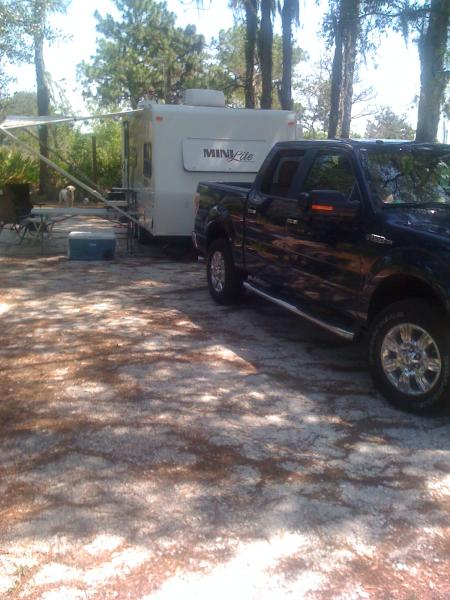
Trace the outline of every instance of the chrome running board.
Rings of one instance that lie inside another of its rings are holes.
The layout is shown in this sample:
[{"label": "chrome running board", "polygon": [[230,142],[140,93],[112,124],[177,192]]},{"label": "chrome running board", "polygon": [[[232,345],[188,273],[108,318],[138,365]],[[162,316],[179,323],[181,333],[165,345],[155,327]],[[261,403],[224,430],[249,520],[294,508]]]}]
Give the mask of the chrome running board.
[{"label": "chrome running board", "polygon": [[306,319],[315,324],[329,331],[338,336],[350,341],[353,341],[355,337],[355,333],[349,330],[331,324],[310,314],[307,312],[283,300],[276,297],[272,296],[249,283],[250,282],[244,282],[244,287],[248,290],[260,296],[301,317]]}]

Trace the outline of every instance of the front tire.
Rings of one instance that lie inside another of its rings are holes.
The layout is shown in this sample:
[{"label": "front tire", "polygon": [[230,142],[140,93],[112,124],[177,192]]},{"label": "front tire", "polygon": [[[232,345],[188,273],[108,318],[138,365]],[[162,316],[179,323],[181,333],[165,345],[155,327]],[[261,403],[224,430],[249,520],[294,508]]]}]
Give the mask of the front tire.
[{"label": "front tire", "polygon": [[405,411],[421,415],[432,415],[440,412],[449,405],[450,391],[450,348],[449,323],[446,315],[442,313],[436,305],[420,300],[409,300],[392,304],[375,317],[369,331],[369,360],[372,377],[376,386],[391,404]]},{"label": "front tire", "polygon": [[243,292],[242,279],[234,264],[232,253],[230,245],[226,239],[221,238],[214,241],[208,249],[207,262],[207,276],[208,286],[211,296],[217,303],[225,305],[234,304],[238,302]]}]

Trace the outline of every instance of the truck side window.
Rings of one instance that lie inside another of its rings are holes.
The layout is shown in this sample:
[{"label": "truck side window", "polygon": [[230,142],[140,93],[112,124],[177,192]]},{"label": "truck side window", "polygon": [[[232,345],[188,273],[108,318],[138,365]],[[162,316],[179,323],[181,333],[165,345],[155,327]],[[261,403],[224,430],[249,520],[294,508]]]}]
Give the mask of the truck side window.
[{"label": "truck side window", "polygon": [[305,152],[300,151],[292,152],[285,152],[281,151],[274,159],[269,168],[261,189],[262,193],[279,197],[288,197],[289,190],[292,184],[294,178]]},{"label": "truck side window", "polygon": [[151,143],[144,143],[143,148],[143,173],[145,177],[152,178],[152,148]]},{"label": "truck side window", "polygon": [[339,153],[321,153],[315,160],[307,176],[304,186],[304,191],[309,192],[313,190],[331,190],[338,191],[350,197],[356,182],[352,167],[349,159],[346,155]]}]

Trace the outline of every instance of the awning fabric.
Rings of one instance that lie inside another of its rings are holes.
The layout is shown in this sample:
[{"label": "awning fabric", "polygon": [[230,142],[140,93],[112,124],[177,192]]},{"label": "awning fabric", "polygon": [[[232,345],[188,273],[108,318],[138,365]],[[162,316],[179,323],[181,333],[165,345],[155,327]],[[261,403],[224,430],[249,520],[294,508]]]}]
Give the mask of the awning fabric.
[{"label": "awning fabric", "polygon": [[67,122],[83,121],[97,119],[120,117],[135,113],[142,112],[142,108],[126,111],[84,116],[64,116],[60,115],[46,116],[24,116],[20,115],[16,116],[7,116],[0,125],[0,129],[6,130],[9,129],[19,129],[42,125],[55,124]]}]

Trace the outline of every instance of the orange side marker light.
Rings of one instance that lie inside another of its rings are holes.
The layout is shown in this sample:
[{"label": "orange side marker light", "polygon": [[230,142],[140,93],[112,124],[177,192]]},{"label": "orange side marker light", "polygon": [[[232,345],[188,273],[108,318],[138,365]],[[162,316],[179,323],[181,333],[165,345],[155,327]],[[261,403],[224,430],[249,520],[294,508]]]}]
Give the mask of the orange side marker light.
[{"label": "orange side marker light", "polygon": [[334,207],[329,205],[318,205],[314,204],[310,207],[313,211],[324,212],[330,212],[334,211]]}]

